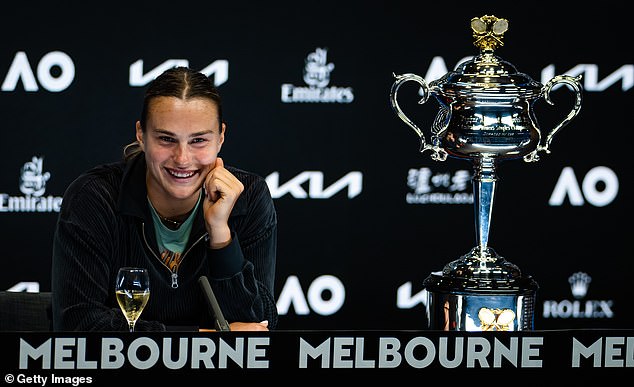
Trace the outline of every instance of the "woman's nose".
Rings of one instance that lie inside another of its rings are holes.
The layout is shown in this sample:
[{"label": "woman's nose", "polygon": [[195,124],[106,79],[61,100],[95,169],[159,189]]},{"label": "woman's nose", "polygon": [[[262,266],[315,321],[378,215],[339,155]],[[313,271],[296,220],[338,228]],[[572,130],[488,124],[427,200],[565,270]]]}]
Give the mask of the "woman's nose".
[{"label": "woman's nose", "polygon": [[175,149],[173,158],[177,164],[182,165],[187,164],[189,161],[189,153],[187,144],[179,144]]}]

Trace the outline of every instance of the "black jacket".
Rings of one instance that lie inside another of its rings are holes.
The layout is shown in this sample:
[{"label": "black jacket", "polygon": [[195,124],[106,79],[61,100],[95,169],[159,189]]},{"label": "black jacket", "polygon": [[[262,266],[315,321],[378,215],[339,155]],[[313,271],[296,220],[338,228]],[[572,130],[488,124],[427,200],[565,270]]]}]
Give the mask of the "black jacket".
[{"label": "black jacket", "polygon": [[145,183],[146,166],[143,152],[128,162],[120,162],[98,166],[79,176],[66,190],[54,236],[52,266],[53,322],[55,330],[78,330],[82,331],[127,330],[127,323],[115,299],[114,283],[118,268],[125,266],[146,267],[150,275],[150,298],[135,327],[138,331],[156,331],[181,329],[214,328],[213,321],[198,283],[199,276],[206,275],[227,321],[257,322],[268,319],[270,330],[277,326],[277,313],[274,296],[277,232],[277,217],[272,198],[264,179],[258,175],[232,167],[226,167],[244,184],[244,190],[235,205],[229,220],[233,238],[231,245],[218,250],[210,250],[201,206],[196,214],[190,237],[177,273],[177,287],[173,286],[173,273],[160,261]]}]

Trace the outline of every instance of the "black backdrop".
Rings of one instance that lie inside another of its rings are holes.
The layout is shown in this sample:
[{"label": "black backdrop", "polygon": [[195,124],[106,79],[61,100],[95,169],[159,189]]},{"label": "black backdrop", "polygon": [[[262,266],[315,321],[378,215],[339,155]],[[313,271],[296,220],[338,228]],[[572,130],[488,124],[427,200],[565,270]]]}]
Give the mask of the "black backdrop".
[{"label": "black backdrop", "polygon": [[[276,289],[281,329],[421,329],[425,327],[422,281],[432,272],[469,251],[476,244],[470,183],[455,186],[465,174],[471,174],[471,164],[463,160],[432,161],[428,153],[420,154],[418,136],[393,113],[388,98],[394,74],[415,73],[429,81],[451,69],[467,56],[477,54],[468,24],[472,17],[490,14],[510,20],[504,44],[496,53],[542,84],[557,74],[583,75],[583,103],[580,114],[553,139],[552,152],[535,164],[517,160],[501,163],[489,245],[540,283],[535,329],[632,327],[628,287],[633,273],[631,238],[632,163],[629,148],[634,70],[629,21],[623,6],[606,3],[555,10],[546,5],[464,6],[448,3],[412,2],[175,2],[74,4],[66,2],[35,4],[4,2],[0,27],[0,99],[3,169],[0,179],[0,241],[3,247],[0,289],[50,291],[51,240],[59,202],[72,179],[93,165],[118,159],[123,146],[132,140],[145,85],[153,70],[184,62],[197,69],[209,68],[224,98],[228,132],[222,155],[227,163],[267,176],[279,214],[279,238]],[[572,96],[563,88],[553,91],[554,107],[539,100],[534,107],[543,133],[549,130],[571,109]],[[398,94],[403,108],[427,134],[438,107],[434,100],[417,106],[416,86],[403,86]],[[308,58],[321,60],[321,85],[303,77]],[[586,284],[573,293],[572,278]],[[301,94],[312,87],[317,97]]]}]

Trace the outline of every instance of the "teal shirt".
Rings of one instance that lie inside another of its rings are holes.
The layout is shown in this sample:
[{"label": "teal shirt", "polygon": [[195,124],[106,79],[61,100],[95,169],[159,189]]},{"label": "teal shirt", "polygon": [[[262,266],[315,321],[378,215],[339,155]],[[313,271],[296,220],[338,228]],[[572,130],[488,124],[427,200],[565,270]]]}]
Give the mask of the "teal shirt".
[{"label": "teal shirt", "polygon": [[194,218],[201,201],[202,195],[200,195],[198,201],[188,217],[175,231],[164,225],[149,199],[148,200],[152,215],[157,243],[163,263],[175,274],[181,261],[181,256],[187,244],[192,227]]}]

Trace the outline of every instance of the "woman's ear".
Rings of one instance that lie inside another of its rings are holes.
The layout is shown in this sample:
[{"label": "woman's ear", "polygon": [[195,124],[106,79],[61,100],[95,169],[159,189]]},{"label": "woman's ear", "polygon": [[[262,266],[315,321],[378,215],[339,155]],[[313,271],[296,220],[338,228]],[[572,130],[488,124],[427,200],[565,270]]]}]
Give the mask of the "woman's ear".
[{"label": "woman's ear", "polygon": [[224,143],[226,130],[227,128],[226,123],[222,122],[221,127],[219,138],[219,150],[223,143]]},{"label": "woman's ear", "polygon": [[143,138],[143,130],[141,126],[140,121],[137,121],[136,124],[136,139],[139,145],[143,151],[145,151],[144,147]]}]

